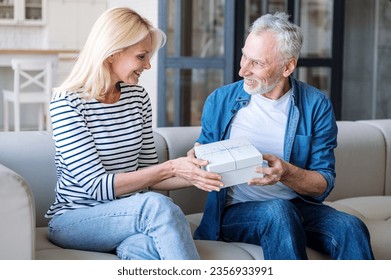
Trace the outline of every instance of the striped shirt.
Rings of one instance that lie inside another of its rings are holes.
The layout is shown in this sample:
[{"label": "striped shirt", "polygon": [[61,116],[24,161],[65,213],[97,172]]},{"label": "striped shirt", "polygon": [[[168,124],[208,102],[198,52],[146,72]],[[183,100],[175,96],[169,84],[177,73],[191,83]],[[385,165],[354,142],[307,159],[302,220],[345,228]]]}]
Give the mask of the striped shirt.
[{"label": "striped shirt", "polygon": [[150,100],[148,95],[142,86],[121,84],[121,92],[120,99],[114,104],[101,103],[95,99],[85,100],[76,93],[55,93],[50,104],[50,112],[56,149],[55,160],[57,171],[57,180],[55,201],[50,207],[46,214],[48,218],[66,211],[95,205],[116,199],[114,191],[114,179],[115,173],[131,172],[150,165],[159,163],[153,138],[152,125],[152,114]]}]

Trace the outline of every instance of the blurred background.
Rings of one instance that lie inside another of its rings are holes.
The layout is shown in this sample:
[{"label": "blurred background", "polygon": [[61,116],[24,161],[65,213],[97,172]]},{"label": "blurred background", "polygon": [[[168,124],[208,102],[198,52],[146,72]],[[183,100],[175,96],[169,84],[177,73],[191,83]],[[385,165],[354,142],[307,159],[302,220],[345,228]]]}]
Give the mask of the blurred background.
[{"label": "blurred background", "polygon": [[[291,20],[300,25],[304,34],[304,43],[298,67],[294,74],[298,78],[319,88],[330,97],[338,120],[350,120],[391,118],[391,4],[390,0],[141,0],[0,0],[0,90],[12,88],[13,74],[9,60],[15,57],[51,57],[55,62],[55,85],[59,85],[68,73],[85,41],[94,22],[103,11],[114,6],[130,6],[168,34],[168,42],[152,60],[152,69],[143,73],[140,83],[150,93],[154,114],[154,126],[195,126],[200,124],[200,118],[205,99],[216,87],[238,80],[239,63],[244,42],[250,23],[263,14],[284,11],[291,15]],[[36,108],[32,105],[24,105],[22,112],[22,130],[34,129]],[[0,130],[3,130],[3,101],[0,93]]]}]

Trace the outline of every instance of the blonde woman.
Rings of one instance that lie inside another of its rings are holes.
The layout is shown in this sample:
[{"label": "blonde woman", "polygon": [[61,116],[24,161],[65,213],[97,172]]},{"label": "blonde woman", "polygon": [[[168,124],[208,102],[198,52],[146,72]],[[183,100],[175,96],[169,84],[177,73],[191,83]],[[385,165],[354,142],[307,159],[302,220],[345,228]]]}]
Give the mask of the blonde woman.
[{"label": "blonde woman", "polygon": [[158,160],[153,139],[151,106],[149,96],[143,87],[137,84],[142,71],[149,69],[151,56],[165,43],[166,37],[162,31],[154,27],[144,18],[129,8],[113,8],[102,14],[93,27],[85,45],[71,73],[61,86],[55,89],[51,103],[51,117],[56,150],[55,158],[58,177],[55,200],[45,215],[51,219],[49,226],[49,237],[52,242],[64,248],[106,252],[115,252],[120,259],[199,259],[186,218],[180,209],[167,197],[148,190],[153,189],[165,190],[184,187],[192,185],[207,191],[218,190],[221,183],[220,175],[203,171],[199,166],[206,165],[205,161],[184,157],[158,164]]}]

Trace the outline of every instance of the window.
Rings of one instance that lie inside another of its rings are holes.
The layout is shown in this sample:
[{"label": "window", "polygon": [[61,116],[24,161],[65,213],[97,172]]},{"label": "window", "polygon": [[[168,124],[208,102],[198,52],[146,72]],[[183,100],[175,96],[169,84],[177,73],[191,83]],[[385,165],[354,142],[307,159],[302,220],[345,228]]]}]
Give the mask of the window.
[{"label": "window", "polygon": [[43,25],[45,18],[44,13],[46,4],[46,0],[0,0],[0,24],[5,25]]},{"label": "window", "polygon": [[199,125],[203,104],[208,94],[216,88],[222,85],[233,81],[233,47],[232,40],[234,32],[234,0],[164,0],[159,2],[159,25],[167,34],[167,43],[159,55],[158,86],[158,126]]},{"label": "window", "polygon": [[239,79],[238,73],[242,47],[250,24],[257,18],[266,12],[285,11],[291,15],[291,20],[301,26],[304,34],[304,42],[297,69],[294,74],[297,78],[318,88],[330,96],[338,120],[341,114],[343,29],[344,23],[344,0],[246,0],[242,1],[228,0],[161,0],[159,4],[159,26],[168,36],[167,44],[161,51],[159,56],[158,75],[158,126],[189,126],[199,125],[203,106],[205,99],[215,88],[235,81]]},{"label": "window", "polygon": [[[297,68],[294,74],[297,78],[320,89],[328,95],[332,102],[337,120],[341,118],[342,88],[343,51],[344,21],[344,0],[249,0],[245,0],[243,4],[245,7],[242,14],[237,14],[236,21],[240,22],[245,21],[244,27],[247,32],[250,24],[259,16],[266,13],[273,13],[277,11],[284,11],[291,15],[291,20],[301,27],[304,35],[304,41]],[[240,59],[241,53],[235,50],[235,61]]]}]

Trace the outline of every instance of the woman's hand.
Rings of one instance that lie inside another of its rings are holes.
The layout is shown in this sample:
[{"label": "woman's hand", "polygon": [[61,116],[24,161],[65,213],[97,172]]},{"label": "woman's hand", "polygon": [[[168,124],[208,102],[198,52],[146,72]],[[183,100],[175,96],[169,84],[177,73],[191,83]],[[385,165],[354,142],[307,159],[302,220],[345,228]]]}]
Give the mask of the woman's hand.
[{"label": "woman's hand", "polygon": [[183,157],[171,160],[171,166],[174,176],[179,177],[186,180],[191,184],[202,190],[207,191],[219,191],[223,184],[221,180],[221,175],[203,170],[201,167],[207,165],[208,163],[207,161],[188,156],[189,157]]}]

